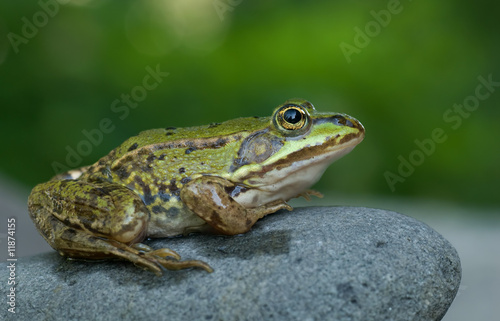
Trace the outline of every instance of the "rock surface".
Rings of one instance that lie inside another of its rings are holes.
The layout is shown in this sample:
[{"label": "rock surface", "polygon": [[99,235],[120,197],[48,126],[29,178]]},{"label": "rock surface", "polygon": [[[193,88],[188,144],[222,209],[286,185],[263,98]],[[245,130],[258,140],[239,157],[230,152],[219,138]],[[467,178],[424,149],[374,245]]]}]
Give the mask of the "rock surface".
[{"label": "rock surface", "polygon": [[[197,235],[181,238],[157,240],[147,243],[155,248],[166,247],[174,249],[184,257],[204,260],[216,270],[210,274],[202,270],[165,271],[164,276],[158,277],[127,262],[119,261],[87,262],[66,260],[54,252],[22,259],[16,261],[16,316],[9,313],[5,301],[0,313],[0,319],[37,320],[119,319],[124,320],[148,319],[157,320],[441,320],[454,298],[460,285],[461,269],[458,254],[449,242],[427,225],[409,217],[393,212],[375,209],[347,207],[319,207],[315,208],[298,208],[292,212],[280,211],[259,221],[249,233],[233,237]],[[0,279],[5,287],[10,272],[5,268],[0,270]]]}]

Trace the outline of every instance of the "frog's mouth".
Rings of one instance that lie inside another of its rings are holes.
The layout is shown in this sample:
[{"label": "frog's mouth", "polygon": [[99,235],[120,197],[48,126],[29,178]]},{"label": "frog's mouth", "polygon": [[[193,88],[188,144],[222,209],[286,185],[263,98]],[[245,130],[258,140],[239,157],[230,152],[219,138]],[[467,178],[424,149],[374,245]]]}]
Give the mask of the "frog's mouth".
[{"label": "frog's mouth", "polygon": [[265,166],[261,171],[250,174],[251,175],[246,182],[252,187],[236,196],[234,200],[247,207],[257,207],[278,200],[282,200],[287,201],[301,194],[318,181],[328,166],[350,152],[363,140],[364,136],[361,133],[357,135],[353,134],[349,139],[343,139],[346,143],[331,145],[325,144],[308,147],[301,150],[300,152],[293,153],[275,163]]}]

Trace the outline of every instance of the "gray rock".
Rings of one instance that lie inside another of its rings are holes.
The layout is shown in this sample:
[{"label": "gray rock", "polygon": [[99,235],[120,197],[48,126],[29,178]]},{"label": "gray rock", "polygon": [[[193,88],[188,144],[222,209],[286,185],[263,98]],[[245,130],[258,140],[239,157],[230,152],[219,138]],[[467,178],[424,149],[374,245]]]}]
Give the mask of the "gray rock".
[{"label": "gray rock", "polygon": [[[458,291],[461,275],[460,259],[452,245],[433,229],[415,219],[393,212],[375,209],[342,207],[298,208],[292,212],[281,211],[259,221],[249,233],[233,237],[197,235],[181,238],[156,240],[148,243],[156,248],[167,247],[174,249],[186,258],[202,259],[210,264],[216,271],[210,274],[202,270],[165,271],[164,276],[158,277],[127,262],[117,261],[89,262],[66,260],[54,252],[18,260],[16,271],[16,320],[106,320],[110,319],[133,320],[140,319],[165,320],[441,320]],[[3,302],[0,319],[5,320],[13,317]],[[8,270],[0,269],[0,281],[6,285]]]}]

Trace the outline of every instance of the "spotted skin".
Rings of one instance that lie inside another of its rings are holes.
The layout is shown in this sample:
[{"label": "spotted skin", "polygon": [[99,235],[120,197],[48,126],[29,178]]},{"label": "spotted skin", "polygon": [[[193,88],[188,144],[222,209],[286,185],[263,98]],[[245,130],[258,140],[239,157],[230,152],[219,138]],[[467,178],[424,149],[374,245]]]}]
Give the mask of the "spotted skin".
[{"label": "spotted skin", "polygon": [[318,194],[307,189],[318,179],[329,164],[354,148],[364,138],[364,127],[355,119],[341,113],[318,113],[309,101],[293,99],[276,108],[272,116],[242,118],[196,127],[181,128],[169,127],[144,131],[129,139],[92,165],[58,175],[48,182],[36,186],[30,195],[28,203],[31,218],[46,241],[62,255],[87,259],[120,258],[133,262],[160,275],[163,269],[177,269],[196,267],[213,271],[205,262],[194,260],[182,261],[177,253],[168,249],[154,250],[141,243],[144,239],[154,237],[168,237],[196,232],[206,232],[230,235],[245,233],[262,217],[281,209],[292,210],[286,202],[291,198]]}]

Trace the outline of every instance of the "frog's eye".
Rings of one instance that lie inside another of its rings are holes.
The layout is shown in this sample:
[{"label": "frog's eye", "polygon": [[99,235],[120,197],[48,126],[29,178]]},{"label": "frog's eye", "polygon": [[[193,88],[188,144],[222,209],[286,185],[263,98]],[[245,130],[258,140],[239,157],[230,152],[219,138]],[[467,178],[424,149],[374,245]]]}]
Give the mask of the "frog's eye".
[{"label": "frog's eye", "polygon": [[307,112],[302,107],[295,105],[284,105],[276,111],[275,116],[273,120],[276,127],[288,136],[294,136],[299,135],[305,132],[309,125],[309,116]]}]

